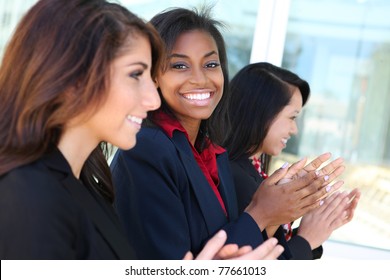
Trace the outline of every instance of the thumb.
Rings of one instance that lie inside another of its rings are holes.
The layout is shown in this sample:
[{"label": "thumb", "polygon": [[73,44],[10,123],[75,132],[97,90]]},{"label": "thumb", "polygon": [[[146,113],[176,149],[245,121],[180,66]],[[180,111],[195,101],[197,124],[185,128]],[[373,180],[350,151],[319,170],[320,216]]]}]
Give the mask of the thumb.
[{"label": "thumb", "polygon": [[187,252],[183,259],[184,260],[193,260],[193,256],[191,252],[189,252],[191,251]]},{"label": "thumb", "polygon": [[213,259],[216,257],[218,257],[218,253],[225,243],[227,238],[227,233],[223,230],[219,230],[206,244],[202,250],[195,259],[200,260],[208,260]]},{"label": "thumb", "polygon": [[273,185],[275,184],[284,177],[287,173],[289,169],[287,167],[289,166],[288,162],[285,162],[284,164],[265,180],[268,184]]}]

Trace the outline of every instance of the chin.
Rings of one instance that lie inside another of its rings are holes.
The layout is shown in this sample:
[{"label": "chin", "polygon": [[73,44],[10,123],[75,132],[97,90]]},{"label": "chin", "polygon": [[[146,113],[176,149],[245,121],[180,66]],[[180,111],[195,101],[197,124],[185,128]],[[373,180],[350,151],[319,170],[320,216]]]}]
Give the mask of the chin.
[{"label": "chin", "polygon": [[280,151],[274,151],[270,153],[267,153],[271,156],[277,156],[281,154],[282,150],[278,150]]},{"label": "chin", "polygon": [[114,144],[114,146],[116,146],[120,149],[125,150],[129,150],[135,147],[136,143],[136,142],[135,138],[134,140],[130,142],[130,141],[126,143],[122,143],[117,145]]}]

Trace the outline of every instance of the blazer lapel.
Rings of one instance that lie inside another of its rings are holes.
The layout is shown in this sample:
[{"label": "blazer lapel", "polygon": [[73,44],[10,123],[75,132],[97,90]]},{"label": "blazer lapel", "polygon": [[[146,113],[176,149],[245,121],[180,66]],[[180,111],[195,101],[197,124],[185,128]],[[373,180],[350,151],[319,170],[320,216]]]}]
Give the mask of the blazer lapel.
[{"label": "blazer lapel", "polygon": [[228,213],[228,217],[230,221],[235,220],[238,216],[238,210],[236,193],[234,185],[234,182],[228,161],[228,157],[227,152],[217,156],[218,170],[220,181],[219,190],[223,200],[225,204],[225,207]]},{"label": "blazer lapel", "polygon": [[116,216],[108,212],[111,209],[104,209],[106,206],[104,201],[97,201],[103,199],[94,194],[74,178],[69,176],[62,182],[70,192],[72,196],[85,211],[103,237],[115,253],[119,259],[131,259],[135,257],[131,254],[133,251],[124,235],[123,235],[119,224],[115,224]]},{"label": "blazer lapel", "polygon": [[73,198],[81,208],[85,210],[88,216],[94,224],[97,230],[113,251],[119,259],[134,259],[135,255],[123,233],[121,226],[118,219],[115,214],[114,210],[109,208],[110,206],[96,192],[96,194],[89,190],[79,181],[73,176],[69,164],[58,149],[46,157],[45,164],[51,169],[55,171],[55,175],[60,179],[66,190],[68,190]]},{"label": "blazer lapel", "polygon": [[210,234],[214,233],[220,229],[221,225],[226,224],[227,218],[210,186],[198,165],[194,157],[190,146],[184,134],[182,133],[174,133],[172,139],[173,142],[176,147],[183,162],[185,162],[184,167],[188,175],[191,185],[199,204],[205,221]]},{"label": "blazer lapel", "polygon": [[249,159],[245,156],[243,156],[236,160],[236,161],[240,167],[244,169],[246,172],[247,174],[249,171],[249,174],[256,182],[260,184],[262,181],[262,179],[260,175],[257,171],[253,166]]}]

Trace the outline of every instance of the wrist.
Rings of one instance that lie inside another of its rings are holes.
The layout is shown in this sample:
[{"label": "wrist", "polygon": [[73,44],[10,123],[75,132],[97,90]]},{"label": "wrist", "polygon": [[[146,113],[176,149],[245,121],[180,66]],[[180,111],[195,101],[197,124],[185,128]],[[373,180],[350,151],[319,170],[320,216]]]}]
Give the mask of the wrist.
[{"label": "wrist", "polygon": [[265,230],[267,226],[267,223],[266,218],[262,213],[262,211],[260,211],[257,209],[252,208],[250,204],[245,210],[245,212],[251,216],[258,226],[260,230],[261,231]]}]

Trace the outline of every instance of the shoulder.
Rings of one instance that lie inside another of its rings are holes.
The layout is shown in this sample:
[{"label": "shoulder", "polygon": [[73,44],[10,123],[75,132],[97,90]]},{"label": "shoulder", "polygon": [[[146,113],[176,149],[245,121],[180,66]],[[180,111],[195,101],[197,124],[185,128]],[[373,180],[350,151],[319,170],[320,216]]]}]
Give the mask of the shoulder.
[{"label": "shoulder", "polygon": [[229,161],[236,188],[237,194],[239,196],[247,196],[251,197],[262,181],[262,179],[258,172],[253,168],[252,164],[247,158],[243,157],[236,160],[231,160]]},{"label": "shoulder", "polygon": [[229,162],[232,172],[237,175],[242,174],[247,174],[249,170],[253,169],[253,166],[252,168],[251,164],[247,158],[242,157],[235,160],[229,160]]},{"label": "shoulder", "polygon": [[113,160],[111,165],[115,167],[118,161],[131,161],[136,160],[137,162],[142,161],[152,161],[157,162],[160,160],[166,160],[174,157],[175,153],[176,147],[171,138],[168,137],[160,128],[156,127],[151,128],[147,127],[143,127],[137,135],[137,141],[135,147],[129,150],[118,150]]},{"label": "shoulder", "polygon": [[175,149],[172,139],[168,137],[168,135],[163,132],[161,128],[155,127],[151,128],[147,127],[143,127],[137,135],[137,142],[134,148],[131,149],[125,152],[132,154],[144,153],[149,154],[154,153],[157,157],[162,153],[168,153],[165,151]]},{"label": "shoulder", "polygon": [[158,142],[167,144],[172,141],[171,140],[165,132],[159,127],[143,127],[137,135],[137,141],[140,140],[140,143],[137,143],[137,145],[143,142],[149,143],[153,143]]},{"label": "shoulder", "polygon": [[7,231],[0,231],[0,253],[3,257],[31,259],[40,258],[50,259],[51,258],[75,258],[75,254],[72,242],[76,240],[75,235],[79,233],[82,228],[85,228],[85,217],[79,207],[75,204],[70,195],[65,189],[60,180],[50,174],[50,171],[42,166],[31,164],[11,171],[0,178],[0,223]]},{"label": "shoulder", "polygon": [[34,163],[30,164],[16,168],[12,170],[0,177],[0,193],[3,194],[10,193],[27,192],[29,193],[38,191],[47,188],[49,191],[51,186],[54,184],[60,184],[50,173],[39,161]]},{"label": "shoulder", "polygon": [[229,160],[230,164],[236,166],[241,166],[241,168],[247,167],[248,166],[252,166],[252,165],[249,159],[245,156],[242,156],[238,158],[233,160]]},{"label": "shoulder", "polygon": [[50,215],[54,209],[58,209],[55,211],[62,211],[64,204],[69,204],[71,200],[69,195],[64,188],[61,183],[56,177],[52,175],[50,171],[38,163],[35,163],[17,168],[0,177],[0,207],[1,211],[9,211],[12,209],[17,209],[18,211],[12,214],[21,213],[19,214],[26,213],[27,214],[32,213]]},{"label": "shoulder", "polygon": [[129,150],[118,150],[115,155],[110,165],[110,167],[114,177],[124,173],[126,169],[131,170],[133,174],[139,170],[144,171],[145,168],[153,167],[160,171],[175,168],[173,169],[179,168],[180,162],[178,155],[177,148],[172,139],[167,136],[160,128],[142,128],[140,132],[137,135],[137,141],[135,147]]}]

